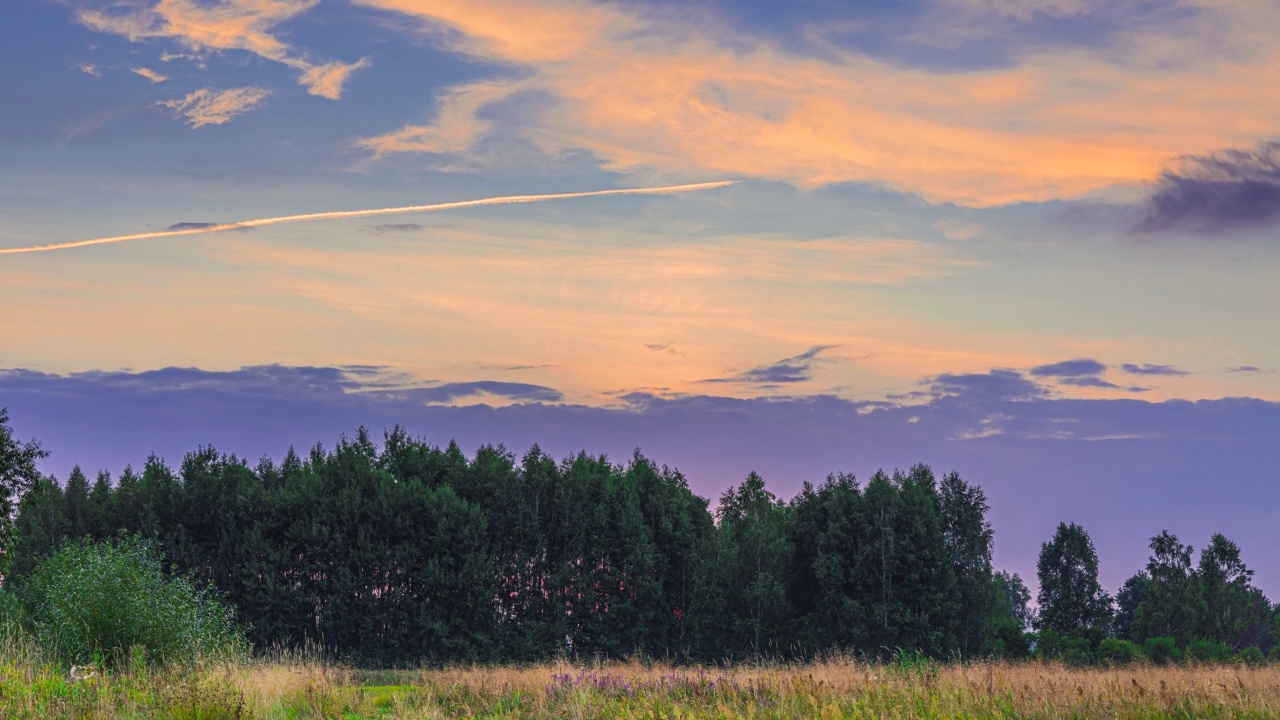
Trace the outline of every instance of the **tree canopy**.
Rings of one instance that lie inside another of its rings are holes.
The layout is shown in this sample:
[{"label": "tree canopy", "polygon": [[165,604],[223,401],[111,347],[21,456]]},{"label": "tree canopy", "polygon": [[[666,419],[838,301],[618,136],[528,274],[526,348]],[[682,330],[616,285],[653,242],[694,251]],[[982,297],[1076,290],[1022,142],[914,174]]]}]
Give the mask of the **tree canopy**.
[{"label": "tree canopy", "polygon": [[636,452],[622,462],[584,452],[556,460],[535,446],[519,456],[500,446],[484,446],[468,457],[453,442],[441,448],[394,428],[377,441],[368,433],[254,463],[201,446],[174,467],[152,455],[140,468],[89,476],[77,466],[63,482],[34,472],[41,448],[12,439],[0,412],[0,457],[9,498],[21,497],[12,527],[6,588],[21,593],[45,559],[81,539],[141,538],[171,567],[200,586],[212,586],[246,624],[247,638],[258,647],[317,645],[352,662],[373,665],[537,660],[562,653],[590,657],[644,656],[696,661],[755,658],[799,659],[834,650],[883,657],[905,652],[943,658],[1018,657],[1033,652],[1070,660],[1133,655],[1121,642],[1213,643],[1215,648],[1270,650],[1277,642],[1277,611],[1256,587],[1236,545],[1216,535],[1194,565],[1192,549],[1165,532],[1153,539],[1151,562],[1117,594],[1118,609],[1098,582],[1098,554],[1083,527],[1062,523],[1040,552],[1038,609],[1021,578],[993,568],[994,537],[985,493],[953,472],[939,477],[925,464],[860,480],[836,473],[787,500],[776,496],[756,472],[724,492],[715,506],[692,492],[682,474]]}]

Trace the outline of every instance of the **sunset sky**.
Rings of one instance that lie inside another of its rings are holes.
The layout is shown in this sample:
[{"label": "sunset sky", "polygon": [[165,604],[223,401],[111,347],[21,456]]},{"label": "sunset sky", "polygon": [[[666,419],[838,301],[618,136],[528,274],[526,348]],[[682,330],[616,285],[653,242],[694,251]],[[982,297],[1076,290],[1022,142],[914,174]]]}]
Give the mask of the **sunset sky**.
[{"label": "sunset sky", "polygon": [[[5,0],[0,8],[0,394],[19,437],[38,437],[52,453],[43,470],[64,477],[73,464],[116,472],[156,451],[174,464],[201,443],[251,458],[398,422],[434,442],[503,443],[519,454],[536,441],[559,456],[582,448],[624,460],[634,447],[685,472],[694,490],[711,499],[755,468],[783,498],[830,473],[927,463],[983,486],[992,502],[997,564],[1033,578],[1036,551],[1059,521],[1079,521],[1095,537],[1111,591],[1145,563],[1147,538],[1166,528],[1199,549],[1215,531],[1236,540],[1273,600],[1280,594],[1280,331],[1280,4],[1263,0],[692,0]],[[31,252],[11,250],[276,217],[520,196],[717,183],[734,184],[653,194],[617,194],[276,224]]]}]

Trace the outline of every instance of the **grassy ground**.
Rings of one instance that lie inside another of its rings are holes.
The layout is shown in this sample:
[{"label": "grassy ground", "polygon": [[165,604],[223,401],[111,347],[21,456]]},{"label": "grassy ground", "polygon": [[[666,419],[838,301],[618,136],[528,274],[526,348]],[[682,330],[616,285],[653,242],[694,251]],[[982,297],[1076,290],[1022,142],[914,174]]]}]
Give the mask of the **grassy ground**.
[{"label": "grassy ground", "polygon": [[179,671],[135,670],[71,680],[67,671],[41,660],[37,651],[12,645],[0,649],[0,718],[171,718],[175,720],[210,720],[226,718],[532,718],[1122,718],[1280,718],[1280,667],[1145,667],[1074,669],[1042,664],[876,665],[841,659],[796,666],[703,668],[675,668],[661,664],[631,663],[585,667],[559,663],[522,667],[370,672],[345,669],[297,658]]}]

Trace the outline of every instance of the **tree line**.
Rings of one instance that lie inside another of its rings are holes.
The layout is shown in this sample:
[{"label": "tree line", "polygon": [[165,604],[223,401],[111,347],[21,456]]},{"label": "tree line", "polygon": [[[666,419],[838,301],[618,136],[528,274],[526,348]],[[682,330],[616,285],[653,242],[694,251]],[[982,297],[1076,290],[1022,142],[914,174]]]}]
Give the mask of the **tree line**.
[{"label": "tree line", "polygon": [[377,444],[365,429],[333,446],[251,463],[205,446],[187,455],[176,469],[152,455],[140,469],[90,478],[77,467],[64,482],[33,472],[40,448],[13,440],[0,413],[0,502],[17,501],[16,513],[0,516],[5,588],[18,593],[43,561],[69,541],[139,536],[154,543],[173,570],[216,590],[234,608],[255,647],[315,645],[361,664],[529,661],[564,653],[589,657],[647,656],[680,660],[808,657],[834,650],[881,657],[909,651],[940,658],[1021,657],[1033,652],[1080,662],[1145,652],[1149,640],[1175,653],[1214,643],[1214,651],[1266,653],[1276,646],[1280,612],[1254,587],[1234,545],[1217,535],[1193,568],[1190,548],[1163,534],[1147,569],[1126,583],[1113,600],[1097,584],[1097,555],[1082,528],[1064,524],[1041,551],[1037,613],[1021,577],[992,569],[993,536],[984,492],[954,472],[940,477],[924,464],[858,481],[852,475],[836,474],[785,501],[775,496],[756,473],[723,493],[713,513],[680,473],[636,453],[623,464],[583,452],[557,461],[535,446],[519,457],[500,446],[484,446],[469,458],[453,442],[442,449],[394,428]]}]

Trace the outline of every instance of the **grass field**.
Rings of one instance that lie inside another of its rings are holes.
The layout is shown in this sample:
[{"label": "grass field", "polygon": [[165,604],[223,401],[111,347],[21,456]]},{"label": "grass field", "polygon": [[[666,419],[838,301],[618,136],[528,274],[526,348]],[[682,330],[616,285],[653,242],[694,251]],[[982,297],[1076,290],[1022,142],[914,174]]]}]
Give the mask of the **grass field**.
[{"label": "grass field", "polygon": [[841,658],[803,665],[688,668],[640,662],[586,666],[558,663],[516,667],[364,672],[295,657],[182,671],[132,670],[72,680],[67,671],[45,662],[32,649],[9,645],[0,651],[0,718],[170,718],[177,720],[241,718],[803,718],[1280,718],[1280,666],[1134,666],[1110,669],[1070,669],[1059,665],[982,663],[937,666],[927,663],[869,664]]}]

